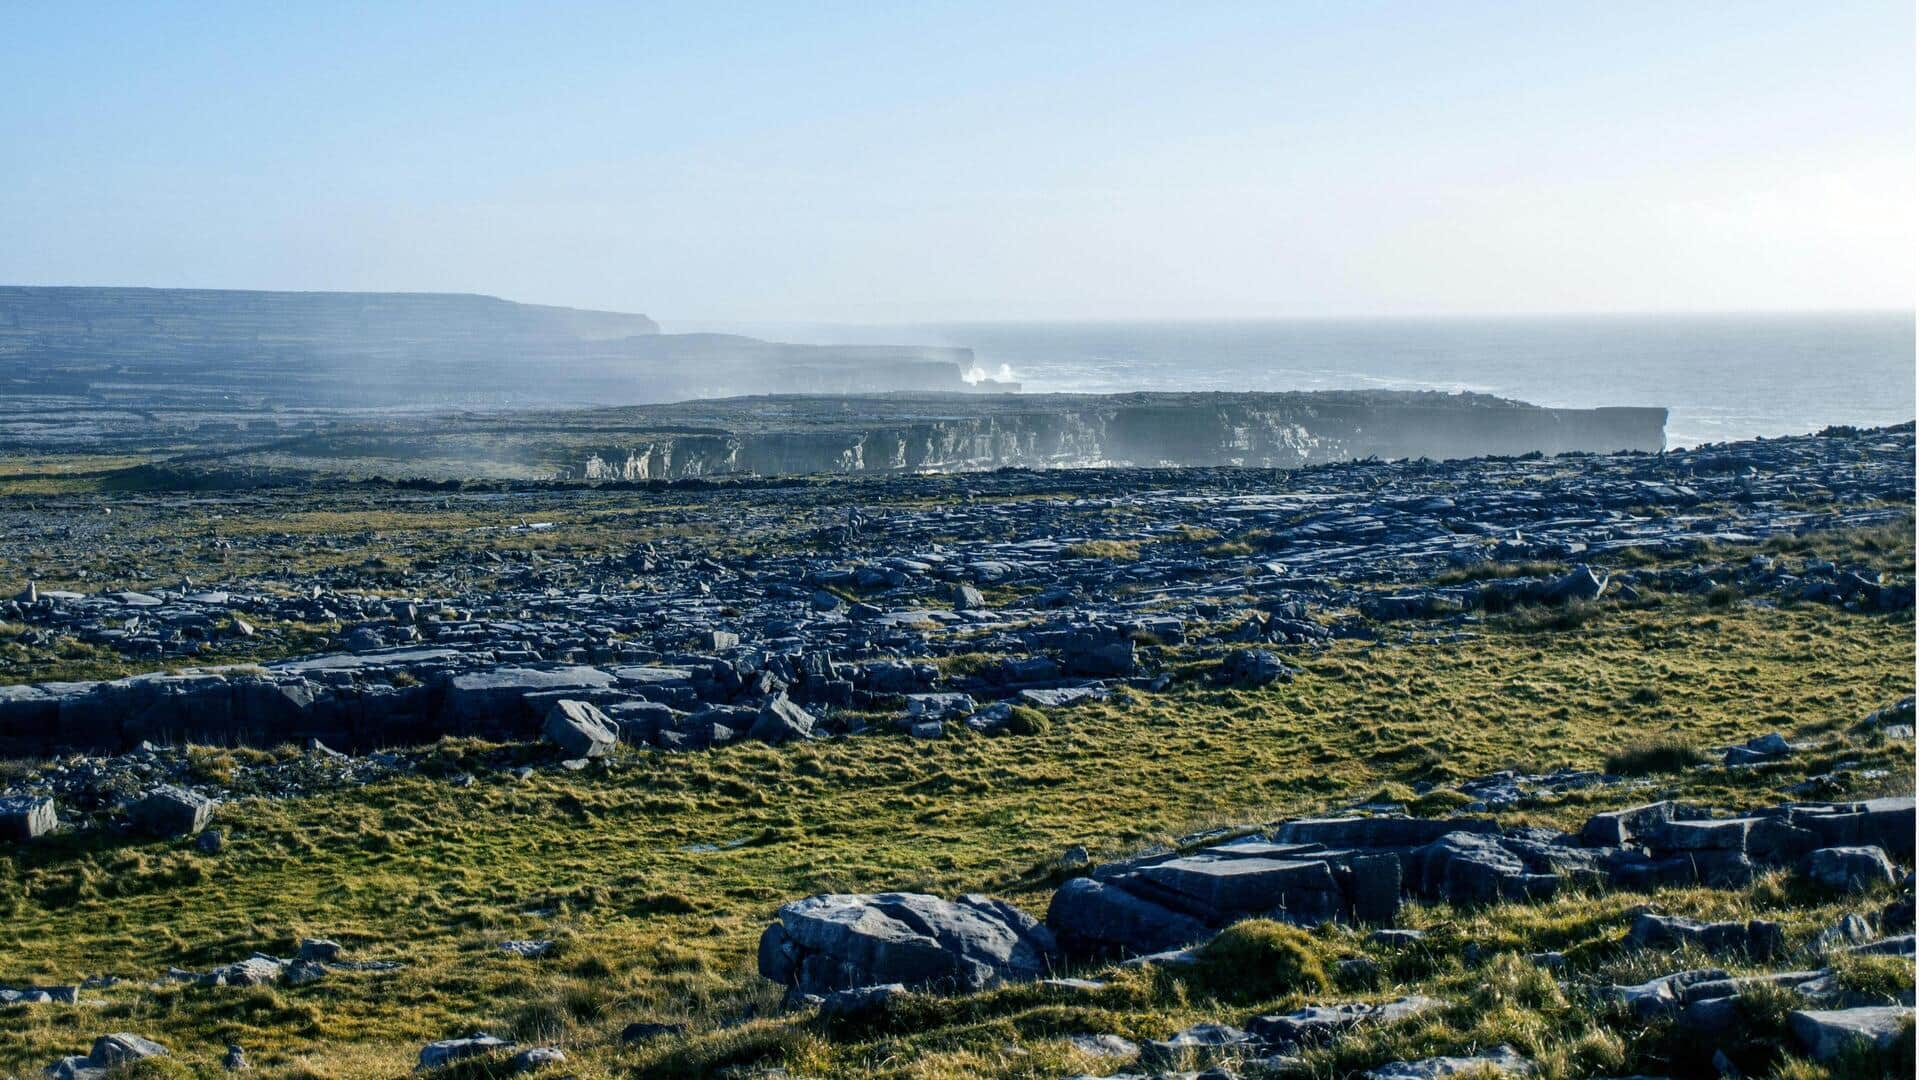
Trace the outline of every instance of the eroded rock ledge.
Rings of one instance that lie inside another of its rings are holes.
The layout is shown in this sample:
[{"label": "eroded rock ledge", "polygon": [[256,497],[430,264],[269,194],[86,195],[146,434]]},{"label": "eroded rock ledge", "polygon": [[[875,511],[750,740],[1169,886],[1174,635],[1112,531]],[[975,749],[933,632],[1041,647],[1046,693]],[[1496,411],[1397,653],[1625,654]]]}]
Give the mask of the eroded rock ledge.
[{"label": "eroded rock ledge", "polygon": [[1004,467],[1108,464],[1290,468],[1366,458],[1456,458],[1533,453],[1659,451],[1665,448],[1665,408],[1550,409],[1482,395],[1384,391],[1292,393],[1144,393],[1109,395],[899,395],[847,398],[773,398],[690,403],[618,411],[636,431],[655,430],[625,443],[584,448],[558,464],[559,479],[639,481],[714,475],[963,471]]}]

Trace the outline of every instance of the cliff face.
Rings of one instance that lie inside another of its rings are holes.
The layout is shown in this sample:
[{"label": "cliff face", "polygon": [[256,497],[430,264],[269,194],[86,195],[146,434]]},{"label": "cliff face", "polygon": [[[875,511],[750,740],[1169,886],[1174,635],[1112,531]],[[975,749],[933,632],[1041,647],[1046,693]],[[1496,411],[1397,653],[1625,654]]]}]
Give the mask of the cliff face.
[{"label": "cliff face", "polygon": [[975,414],[901,420],[916,402],[892,400],[893,417],[869,401],[876,414],[865,420],[840,417],[815,425],[789,416],[785,424],[741,424],[727,433],[663,434],[630,445],[593,448],[563,464],[557,474],[565,479],[650,480],[729,474],[944,472],[999,468],[1110,464],[1288,468],[1360,458],[1450,458],[1578,451],[1663,450],[1666,410],[1654,408],[1546,409],[1471,394],[1310,394],[1131,395],[985,399]]}]

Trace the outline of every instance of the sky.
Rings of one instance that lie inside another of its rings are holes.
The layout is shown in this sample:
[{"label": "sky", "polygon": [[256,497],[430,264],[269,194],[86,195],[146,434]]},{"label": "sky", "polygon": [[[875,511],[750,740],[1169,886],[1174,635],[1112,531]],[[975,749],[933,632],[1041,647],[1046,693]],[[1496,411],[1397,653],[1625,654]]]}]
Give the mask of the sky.
[{"label": "sky", "polygon": [[128,3],[4,2],[0,23],[0,283],[481,292],[526,301],[645,312],[663,320],[912,321],[1913,308],[1916,248],[1914,9],[1911,0],[1408,2],[834,4]]}]

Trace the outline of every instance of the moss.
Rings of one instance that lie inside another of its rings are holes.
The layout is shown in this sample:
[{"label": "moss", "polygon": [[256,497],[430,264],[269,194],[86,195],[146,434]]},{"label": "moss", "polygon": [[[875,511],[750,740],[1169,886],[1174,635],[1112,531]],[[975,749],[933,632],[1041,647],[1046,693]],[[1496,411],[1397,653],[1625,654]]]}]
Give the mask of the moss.
[{"label": "moss", "polygon": [[1237,1001],[1265,1000],[1292,994],[1325,993],[1331,986],[1314,937],[1302,928],[1270,920],[1253,918],[1230,926],[1196,951],[1191,981],[1195,987],[1222,1000]]},{"label": "moss", "polygon": [[1028,706],[1014,706],[1010,711],[1006,729],[1012,735],[1034,735],[1043,734],[1050,730],[1051,724],[1047,714],[1036,708]]}]

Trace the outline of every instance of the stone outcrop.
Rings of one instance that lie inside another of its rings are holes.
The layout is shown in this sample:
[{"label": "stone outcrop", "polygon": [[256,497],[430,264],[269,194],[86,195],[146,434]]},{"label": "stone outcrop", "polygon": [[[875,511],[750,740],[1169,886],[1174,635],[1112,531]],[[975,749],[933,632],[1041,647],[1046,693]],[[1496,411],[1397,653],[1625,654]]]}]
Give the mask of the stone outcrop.
[{"label": "stone outcrop", "polygon": [[[1504,828],[1486,818],[1357,817],[1293,821],[1271,831],[1184,852],[1162,852],[1094,868],[1090,876],[1067,881],[1052,897],[1046,920],[1063,947],[1079,955],[1149,955],[1195,943],[1243,917],[1266,917],[1308,925],[1334,920],[1390,924],[1403,897],[1462,905],[1546,899],[1569,883],[1651,890],[1665,886],[1742,886],[1764,867],[1829,867],[1832,861],[1805,862],[1822,837],[1846,836],[1883,862],[1892,850],[1911,860],[1916,808],[1912,797],[1776,806],[1732,817],[1709,817],[1704,811],[1663,803],[1601,813],[1573,836],[1528,828]],[[1655,949],[1686,946],[1767,958],[1785,947],[1778,925],[1761,922],[1714,924],[1644,913],[1631,931],[1632,941]],[[1846,868],[1873,863],[1865,854],[1847,859]]]},{"label": "stone outcrop", "polygon": [[951,902],[922,894],[884,893],[871,895],[824,894],[785,905],[760,939],[757,961],[761,975],[803,994],[825,995],[835,991],[897,983],[905,987],[973,991],[1000,981],[1038,978],[1057,952],[1051,934],[1038,922],[1004,902],[972,894]]}]

